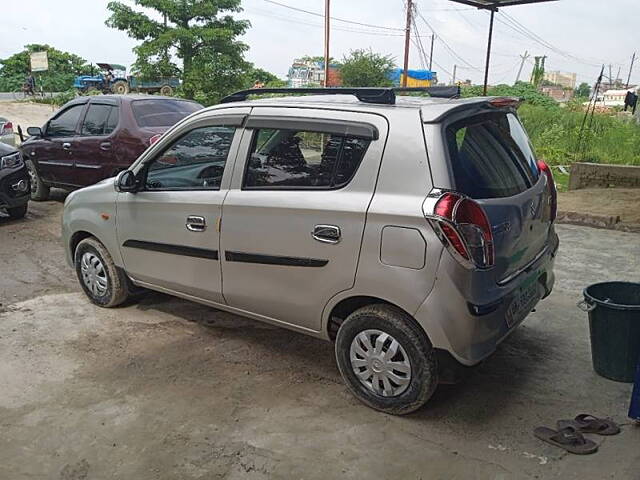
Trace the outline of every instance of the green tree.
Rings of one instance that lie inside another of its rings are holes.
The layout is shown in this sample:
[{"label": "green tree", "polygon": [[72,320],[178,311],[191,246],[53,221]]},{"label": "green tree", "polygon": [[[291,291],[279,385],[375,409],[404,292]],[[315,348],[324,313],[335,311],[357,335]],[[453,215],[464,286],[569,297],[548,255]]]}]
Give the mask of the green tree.
[{"label": "green tree", "polygon": [[583,82],[575,89],[574,93],[575,97],[580,98],[590,98],[591,88],[588,83],[584,82]]},{"label": "green tree", "polygon": [[[550,109],[555,109],[559,108],[557,102],[551,98],[540,93],[534,86],[527,82],[520,81],[513,86],[502,84],[490,87],[487,93],[490,96],[509,96],[522,98],[526,104],[541,106]],[[481,96],[483,90],[482,86],[476,86],[466,87],[462,86],[461,92],[463,97],[470,97]]]},{"label": "green tree", "polygon": [[91,74],[91,68],[84,59],[74,54],[58,50],[46,44],[30,44],[25,46],[24,50],[0,61],[0,91],[12,91],[21,88],[30,71],[30,56],[31,52],[47,51],[49,67],[48,71],[34,73],[37,87],[41,87],[46,91],[65,91],[72,88],[75,75]]},{"label": "green tree", "polygon": [[391,86],[392,84],[389,74],[395,66],[395,62],[393,57],[379,54],[372,51],[359,49],[360,50],[352,50],[349,55],[343,58],[342,65],[340,70],[344,87],[378,87]]},{"label": "green tree", "polygon": [[[110,27],[125,31],[131,37],[142,42],[134,49],[137,55],[136,68],[145,75],[162,74],[181,72],[183,81],[182,92],[188,98],[194,98],[207,104],[215,102],[222,96],[243,86],[245,73],[250,66],[242,57],[248,46],[237,39],[251,26],[247,20],[236,20],[231,14],[241,11],[240,0],[134,0],[135,4],[145,9],[155,11],[163,20],[159,21],[118,1],[110,1],[107,7],[111,14],[106,23]],[[175,64],[169,55],[172,50],[181,61],[181,67]]]}]

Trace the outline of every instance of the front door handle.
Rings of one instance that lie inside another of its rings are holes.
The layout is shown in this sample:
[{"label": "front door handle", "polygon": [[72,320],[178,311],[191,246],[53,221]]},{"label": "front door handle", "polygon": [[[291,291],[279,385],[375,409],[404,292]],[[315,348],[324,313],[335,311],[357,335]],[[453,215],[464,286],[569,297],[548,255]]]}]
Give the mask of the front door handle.
[{"label": "front door handle", "polygon": [[111,150],[112,146],[111,142],[101,142],[100,145],[100,149],[104,151],[106,151]]},{"label": "front door handle", "polygon": [[71,144],[69,142],[66,142],[62,143],[62,148],[65,150],[70,150],[71,148]]},{"label": "front door handle", "polygon": [[186,226],[187,230],[195,232],[202,232],[206,230],[206,222],[204,217],[198,216],[188,216],[186,220]]},{"label": "front door handle", "polygon": [[339,242],[341,238],[341,231],[338,226],[321,224],[315,226],[313,231],[311,234],[314,239],[323,243],[335,244]]}]

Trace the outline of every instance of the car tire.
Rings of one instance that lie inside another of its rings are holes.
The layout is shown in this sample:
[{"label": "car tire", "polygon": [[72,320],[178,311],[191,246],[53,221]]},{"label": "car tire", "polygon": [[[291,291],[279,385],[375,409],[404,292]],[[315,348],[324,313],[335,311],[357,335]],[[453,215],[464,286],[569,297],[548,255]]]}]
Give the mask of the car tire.
[{"label": "car tire", "polygon": [[120,305],[129,298],[129,282],[124,272],[115,265],[107,249],[95,238],[86,238],[77,245],[74,255],[74,261],[77,277],[84,292],[93,303],[101,307],[108,308]]},{"label": "car tire", "polygon": [[122,80],[121,80],[114,82],[112,86],[111,85],[111,90],[114,94],[125,95],[129,93],[129,87],[128,83]]},{"label": "car tire", "polygon": [[44,184],[33,164],[30,160],[26,160],[25,163],[29,172],[31,192],[31,199],[35,201],[45,201],[49,199],[50,193],[50,187]]},{"label": "car tire", "polygon": [[[338,367],[347,386],[357,399],[372,408],[389,414],[402,415],[414,412],[425,404],[433,394],[438,384],[438,371],[435,353],[426,335],[410,316],[399,308],[384,304],[376,304],[363,307],[350,314],[342,324],[337,334],[335,350]],[[371,348],[367,348],[366,337]],[[377,380],[377,387],[373,385]],[[379,350],[378,340],[381,344]]]},{"label": "car tire", "polygon": [[19,219],[23,218],[26,214],[28,209],[28,206],[29,205],[25,204],[17,207],[7,208],[7,212],[10,218],[13,219]]}]

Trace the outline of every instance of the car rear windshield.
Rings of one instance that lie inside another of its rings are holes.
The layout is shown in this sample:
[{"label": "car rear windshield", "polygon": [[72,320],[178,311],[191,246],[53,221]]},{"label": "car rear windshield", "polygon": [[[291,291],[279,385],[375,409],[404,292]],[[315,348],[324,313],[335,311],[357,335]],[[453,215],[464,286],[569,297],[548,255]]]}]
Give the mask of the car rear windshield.
[{"label": "car rear windshield", "polygon": [[192,113],[204,108],[197,103],[188,101],[164,99],[145,99],[132,101],[132,108],[135,119],[139,127],[168,127],[173,125]]},{"label": "car rear windshield", "polygon": [[507,197],[520,193],[531,187],[538,179],[539,173],[534,153],[527,135],[517,117],[511,113],[499,113],[495,112],[471,117],[455,123],[445,128],[455,189],[475,199]]}]

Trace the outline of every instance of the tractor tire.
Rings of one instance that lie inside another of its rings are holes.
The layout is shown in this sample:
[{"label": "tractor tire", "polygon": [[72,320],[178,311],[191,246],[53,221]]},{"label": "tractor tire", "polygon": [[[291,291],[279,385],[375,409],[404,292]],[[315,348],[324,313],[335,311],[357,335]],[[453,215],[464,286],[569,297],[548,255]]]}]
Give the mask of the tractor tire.
[{"label": "tractor tire", "polygon": [[173,88],[169,85],[163,85],[160,89],[159,94],[165,96],[172,96],[174,91],[173,92]]},{"label": "tractor tire", "polygon": [[128,83],[122,80],[121,80],[114,82],[114,83],[111,88],[111,91],[115,94],[124,95],[128,94],[130,90],[129,87]]}]

